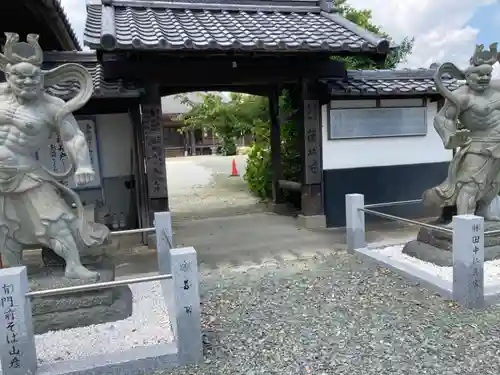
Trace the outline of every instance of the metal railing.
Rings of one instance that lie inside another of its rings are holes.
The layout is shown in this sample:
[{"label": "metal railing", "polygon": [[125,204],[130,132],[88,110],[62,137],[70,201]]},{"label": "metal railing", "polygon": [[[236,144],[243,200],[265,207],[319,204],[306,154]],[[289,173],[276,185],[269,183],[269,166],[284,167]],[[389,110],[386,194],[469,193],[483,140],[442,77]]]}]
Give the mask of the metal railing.
[{"label": "metal railing", "polygon": [[422,199],[418,199],[414,200],[398,201],[388,202],[378,203],[365,205],[364,207],[367,208],[374,208],[387,207],[404,205],[411,204],[415,204],[422,203]]},{"label": "metal railing", "polygon": [[500,230],[493,230],[489,231],[486,231],[484,232],[484,236],[489,236],[496,235],[500,234]]},{"label": "metal railing", "polygon": [[400,217],[393,215],[388,214],[373,210],[370,208],[378,208],[398,206],[410,204],[417,204],[423,201],[420,199],[413,200],[397,201],[371,204],[365,205],[364,208],[358,209],[369,214],[397,222],[401,222],[422,227],[443,233],[448,234],[452,234],[452,230],[438,226]]},{"label": "metal railing", "polygon": [[143,228],[127,230],[117,231],[111,231],[110,235],[113,236],[122,235],[133,234],[144,233],[155,232],[155,227],[152,227],[148,228]]},{"label": "metal railing", "polygon": [[[451,234],[454,232],[450,229],[441,227],[434,225],[429,224],[420,222],[413,220],[400,217],[364,208],[360,208],[359,210],[372,215],[381,217],[390,220],[397,221],[414,225],[437,231],[443,233],[447,234]],[[379,206],[382,207],[384,206]]]},{"label": "metal railing", "polygon": [[133,284],[171,279],[172,279],[172,274],[164,274],[158,275],[137,278],[118,280],[90,284],[86,284],[67,287],[62,288],[32,291],[25,294],[26,297],[44,297],[68,294],[81,292],[85,292],[111,288]]}]

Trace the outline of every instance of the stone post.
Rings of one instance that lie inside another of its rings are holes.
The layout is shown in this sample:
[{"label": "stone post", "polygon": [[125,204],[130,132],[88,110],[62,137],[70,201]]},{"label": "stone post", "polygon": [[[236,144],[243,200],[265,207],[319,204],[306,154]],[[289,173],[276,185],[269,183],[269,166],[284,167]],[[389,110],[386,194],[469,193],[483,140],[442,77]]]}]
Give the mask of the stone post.
[{"label": "stone post", "polygon": [[171,274],[171,266],[170,251],[173,246],[173,237],[172,228],[171,213],[167,211],[154,213],[154,221],[157,250],[158,268],[160,274]]},{"label": "stone post", "polygon": [[453,299],[463,306],[469,308],[479,308],[484,306],[484,218],[473,215],[461,215],[453,217],[453,280],[452,293]]},{"label": "stone post", "polygon": [[178,355],[180,364],[197,363],[202,360],[202,342],[200,312],[199,279],[196,252],[193,247],[186,247],[171,250],[173,284],[175,300],[176,332]]},{"label": "stone post", "polygon": [[37,367],[37,360],[30,301],[25,295],[28,291],[28,285],[27,270],[25,266],[19,267],[5,268],[0,270],[0,292],[1,324],[0,328],[1,348],[0,358],[3,375],[31,375],[35,374]]},{"label": "stone post", "polygon": [[365,213],[359,209],[364,208],[364,195],[360,194],[346,194],[346,239],[348,252],[357,249],[366,247],[365,232]]}]

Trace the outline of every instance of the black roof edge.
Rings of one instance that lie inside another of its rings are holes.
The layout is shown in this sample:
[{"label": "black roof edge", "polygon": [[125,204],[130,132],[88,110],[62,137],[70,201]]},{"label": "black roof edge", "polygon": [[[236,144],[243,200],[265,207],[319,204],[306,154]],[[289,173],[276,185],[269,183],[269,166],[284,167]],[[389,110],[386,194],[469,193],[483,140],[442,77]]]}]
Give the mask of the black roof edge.
[{"label": "black roof edge", "polygon": [[55,12],[56,16],[56,27],[54,27],[56,30],[57,36],[60,40],[63,48],[67,50],[76,50],[80,51],[82,49],[80,43],[65,11],[60,1],[61,0],[41,0],[41,4],[49,8]]}]

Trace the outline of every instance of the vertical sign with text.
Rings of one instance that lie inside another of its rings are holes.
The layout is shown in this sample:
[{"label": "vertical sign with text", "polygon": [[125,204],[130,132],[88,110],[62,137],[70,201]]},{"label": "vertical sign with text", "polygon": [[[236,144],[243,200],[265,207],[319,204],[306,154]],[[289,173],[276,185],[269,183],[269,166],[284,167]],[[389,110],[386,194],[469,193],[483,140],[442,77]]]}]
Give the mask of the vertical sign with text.
[{"label": "vertical sign with text", "polygon": [[171,261],[176,310],[176,316],[178,347],[178,353],[181,363],[191,363],[199,361],[202,356],[200,309],[199,284],[199,278],[195,248],[190,247],[184,248],[171,249]]},{"label": "vertical sign with text", "polygon": [[30,302],[27,300],[25,295],[28,290],[28,283],[26,267],[11,267],[0,270],[0,306],[2,317],[0,334],[2,341],[0,348],[2,371],[2,375],[31,375],[35,373],[37,365],[36,349],[34,339]]},{"label": "vertical sign with text", "polygon": [[22,305],[16,300],[14,292],[15,285],[10,283],[8,284],[5,283],[1,285],[0,292],[0,305],[4,318],[6,335],[5,333],[4,343],[8,349],[8,367],[12,369],[21,368],[21,364],[22,353],[18,344],[19,337],[23,334],[22,326],[18,323],[24,321]]},{"label": "vertical sign with text", "polygon": [[157,105],[142,105],[142,121],[144,133],[145,159],[148,187],[148,192],[149,198],[163,198],[167,196],[166,174],[165,153],[163,143],[161,117],[161,106]]},{"label": "vertical sign with text", "polygon": [[458,215],[453,218],[453,280],[452,291],[453,299],[465,307],[470,308],[478,308],[483,307],[484,303],[484,218],[473,215]]},{"label": "vertical sign with text", "polygon": [[470,279],[471,287],[478,293],[482,293],[484,278],[484,236],[482,233],[484,229],[482,223],[477,223],[472,225],[472,235],[470,239],[470,243],[472,250],[472,252],[471,281]]},{"label": "vertical sign with text", "polygon": [[304,100],[304,119],[305,163],[305,184],[320,184],[322,179],[321,154],[321,134],[319,106],[319,101],[315,100]]}]

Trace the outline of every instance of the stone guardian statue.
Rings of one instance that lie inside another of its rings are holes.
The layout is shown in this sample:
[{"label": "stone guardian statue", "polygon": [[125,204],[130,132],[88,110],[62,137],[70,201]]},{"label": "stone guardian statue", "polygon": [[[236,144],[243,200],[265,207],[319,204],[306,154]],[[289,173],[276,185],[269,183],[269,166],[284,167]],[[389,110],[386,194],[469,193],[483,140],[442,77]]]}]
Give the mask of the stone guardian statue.
[{"label": "stone guardian statue", "polygon": [[[434,77],[437,90],[445,97],[445,103],[434,119],[434,126],[441,138],[446,149],[457,149],[449,166],[448,175],[443,183],[424,192],[422,201],[429,206],[449,207],[456,206],[457,215],[474,214],[484,216],[485,220],[500,221],[499,209],[488,209],[500,192],[500,81],[492,81],[492,65],[499,60],[496,42],[486,50],[479,44],[470,60],[470,66],[463,71],[451,63],[444,63],[437,70]],[[460,80],[465,80],[466,84],[452,92],[446,88],[441,80],[446,73]]]},{"label": "stone guardian statue", "polygon": [[[101,246],[109,235],[109,229],[103,225],[87,222],[84,217],[83,207],[78,195],[59,181],[73,177],[78,185],[88,184],[94,177],[87,142],[72,113],[85,105],[92,95],[93,87],[91,75],[83,66],[71,62],[47,71],[42,70],[43,52],[38,42],[38,35],[31,34],[27,36],[27,42],[19,42],[18,34],[6,33],[6,41],[3,52],[0,56],[0,68],[5,74],[6,82],[0,84],[0,251],[3,261],[9,266],[21,265],[23,246],[37,244],[49,247],[66,261],[65,276],[69,278],[88,279],[98,279],[98,274],[87,269],[80,261],[79,246]],[[71,165],[65,173],[54,173],[43,166],[33,157],[34,153],[47,144],[47,140],[52,132],[59,132]],[[79,90],[75,97],[66,102],[45,92],[44,88],[64,81],[78,82]],[[77,213],[65,202],[64,196],[76,204]]]}]

